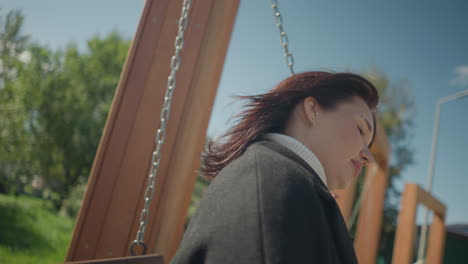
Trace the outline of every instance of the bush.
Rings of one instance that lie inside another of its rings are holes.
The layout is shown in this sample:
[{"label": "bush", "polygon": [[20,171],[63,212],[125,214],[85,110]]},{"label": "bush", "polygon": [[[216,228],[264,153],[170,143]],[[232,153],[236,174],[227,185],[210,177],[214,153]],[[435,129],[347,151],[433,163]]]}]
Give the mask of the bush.
[{"label": "bush", "polygon": [[40,199],[21,196],[17,197],[4,195],[0,195],[0,263],[7,263],[11,264],[18,263],[24,264],[51,263],[56,263],[63,262],[71,236],[73,228],[73,219],[59,216],[54,212],[52,203]]},{"label": "bush", "polygon": [[76,218],[77,215],[82,204],[82,199],[83,199],[86,188],[86,183],[80,183],[73,187],[72,187],[69,195],[68,198],[63,201],[62,206],[59,213],[62,216],[67,216],[72,218]]}]

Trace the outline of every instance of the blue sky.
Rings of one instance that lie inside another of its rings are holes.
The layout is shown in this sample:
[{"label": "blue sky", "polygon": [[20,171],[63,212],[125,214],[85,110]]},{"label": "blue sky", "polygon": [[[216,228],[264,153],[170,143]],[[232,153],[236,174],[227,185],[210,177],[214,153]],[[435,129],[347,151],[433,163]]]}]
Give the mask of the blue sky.
[{"label": "blue sky", "polygon": [[[392,81],[407,80],[415,105],[415,117],[409,145],[414,151],[416,163],[405,172],[399,186],[409,181],[425,186],[427,174],[436,101],[441,97],[468,89],[468,2],[460,0],[378,1],[289,0],[278,2],[296,64],[296,72],[311,70],[324,70],[343,71],[350,68],[356,71],[363,70],[375,65],[385,72]],[[221,135],[229,125],[229,118],[239,111],[239,104],[232,101],[230,95],[263,93],[290,74],[285,65],[277,29],[273,22],[273,15],[268,0],[243,0],[240,6],[215,103],[209,128],[209,134],[214,136]],[[0,0],[0,4],[4,9],[21,8],[26,18],[24,32],[32,35],[34,39],[53,48],[63,47],[72,40],[85,48],[85,40],[95,34],[105,35],[115,28],[130,39],[134,33],[144,4],[144,0],[99,0],[64,1],[56,0]],[[433,190],[436,196],[448,205],[447,223],[468,222],[468,207],[463,201],[468,198],[466,190],[468,186],[468,98],[449,103],[442,107],[441,124]]]}]

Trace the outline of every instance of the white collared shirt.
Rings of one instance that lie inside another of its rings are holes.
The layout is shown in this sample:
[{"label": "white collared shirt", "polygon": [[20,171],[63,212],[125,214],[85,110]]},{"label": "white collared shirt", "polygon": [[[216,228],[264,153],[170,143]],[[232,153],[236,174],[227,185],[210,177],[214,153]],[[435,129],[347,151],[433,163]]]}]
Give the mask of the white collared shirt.
[{"label": "white collared shirt", "polygon": [[327,186],[327,182],[325,172],[321,163],[315,154],[308,148],[302,143],[298,140],[292,137],[283,134],[275,133],[268,133],[264,135],[264,138],[269,139],[282,145],[286,147],[298,155],[307,162],[318,175],[325,185]]}]

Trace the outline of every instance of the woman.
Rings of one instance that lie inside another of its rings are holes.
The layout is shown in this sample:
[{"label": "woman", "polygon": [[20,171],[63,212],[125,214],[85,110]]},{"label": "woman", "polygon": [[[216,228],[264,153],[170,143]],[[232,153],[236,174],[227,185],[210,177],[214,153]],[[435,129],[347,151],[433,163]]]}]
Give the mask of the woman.
[{"label": "woman", "polygon": [[214,179],[203,198],[187,229],[173,263],[357,263],[352,243],[337,204],[329,190],[345,188],[349,183],[373,157],[369,149],[375,134],[375,109],[378,102],[378,93],[372,84],[358,75],[347,73],[307,72],[291,76],[268,93],[244,98],[249,100],[245,111],[240,114],[237,124],[226,134],[224,140],[209,149],[204,157],[202,171],[205,177]]}]

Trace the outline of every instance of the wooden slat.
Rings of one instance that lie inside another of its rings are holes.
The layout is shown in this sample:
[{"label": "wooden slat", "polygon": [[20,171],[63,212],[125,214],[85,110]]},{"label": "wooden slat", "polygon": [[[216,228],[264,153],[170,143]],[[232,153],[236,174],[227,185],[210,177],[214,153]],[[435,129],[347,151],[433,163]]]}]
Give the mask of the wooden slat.
[{"label": "wooden slat", "polygon": [[368,166],[364,185],[368,185],[362,204],[359,216],[356,233],[355,246],[357,257],[360,264],[372,264],[376,263],[379,246],[382,222],[384,207],[385,193],[387,186],[388,171],[375,163]]},{"label": "wooden slat", "polygon": [[[106,215],[105,224],[102,228],[99,242],[95,249],[95,258],[108,258],[112,256],[123,256],[128,255],[127,250],[132,234],[131,229],[137,222],[135,218],[139,213],[141,207],[137,206],[142,198],[148,170],[154,132],[159,125],[159,116],[160,110],[152,106],[150,100],[155,105],[161,105],[164,94],[165,84],[163,80],[155,80],[150,77],[152,74],[151,69],[156,62],[169,60],[171,52],[170,45],[164,46],[164,39],[156,42],[153,60],[144,70],[150,76],[145,76],[145,81],[142,85],[142,96],[139,102],[130,134],[123,159],[120,164],[119,178],[113,188],[113,200],[108,203],[108,210]],[[169,25],[180,12],[180,4],[176,1],[170,1],[168,4],[160,35],[173,39],[176,34]],[[162,66],[159,74],[154,74],[161,79],[169,72]],[[162,181],[161,173],[165,173],[162,164],[159,169],[158,184]],[[187,89],[181,85],[175,93]],[[163,154],[161,163],[167,163],[166,158]],[[171,145],[170,141],[166,139],[166,144]],[[157,18],[150,15],[147,19]],[[148,28],[145,34],[151,34]],[[167,150],[164,145],[163,152]],[[155,115],[150,115],[151,110]],[[119,238],[117,242],[115,236]]]},{"label": "wooden slat", "polygon": [[333,190],[332,193],[336,196],[336,200],[340,209],[342,215],[346,223],[348,223],[352,212],[355,194],[356,192],[357,178],[355,178],[346,189],[338,190]]},{"label": "wooden slat", "polygon": [[415,235],[416,228],[415,223],[417,204],[417,194],[418,190],[417,185],[413,184],[406,184],[402,199],[400,213],[398,219],[398,224],[395,238],[392,262],[394,264],[407,264],[411,263],[413,256],[413,246]]},{"label": "wooden slat", "polygon": [[[206,27],[200,47],[190,86],[190,93],[186,95],[187,100],[184,104],[184,114],[180,117],[182,124],[177,133],[177,140],[173,146],[173,153],[185,153],[185,155],[173,155],[169,164],[171,168],[163,192],[159,193],[163,196],[157,200],[165,202],[157,209],[155,219],[148,228],[148,233],[151,234],[149,242],[155,247],[155,252],[162,252],[169,262],[175,253],[182,237],[186,219],[187,210],[190,204],[193,188],[196,178],[196,174],[200,161],[200,154],[205,144],[206,132],[213,103],[222,71],[222,67],[239,5],[239,0],[212,0],[210,9],[206,0],[204,5],[199,5],[200,11],[200,17],[207,17],[204,22]],[[202,11],[209,8],[210,12],[202,16]],[[192,22],[191,26],[200,24]],[[204,129],[195,129],[201,126]],[[195,34],[201,33],[191,31]]]},{"label": "wooden slat", "polygon": [[[113,196],[115,186],[120,182],[120,169],[125,157],[136,116],[144,91],[147,69],[151,64],[156,50],[155,47],[159,41],[169,0],[157,1],[157,6],[151,1],[147,1],[131,48],[128,55],[103,133],[90,175],[86,191],[66,258],[67,261],[96,259],[96,250],[100,242],[103,225],[108,224],[107,211],[115,198],[124,198]],[[127,182],[127,193],[124,197],[133,196],[123,202],[123,208],[129,208],[134,195],[139,193],[144,177],[143,173],[139,172],[140,166],[135,166],[135,177],[134,181]],[[113,246],[109,247],[109,256],[123,256],[123,248],[122,236],[128,236],[127,228],[116,230],[115,241],[121,244],[121,248],[117,254]],[[118,220],[124,225],[131,226],[132,222],[124,218]],[[145,21],[151,21],[155,17],[159,18],[156,22],[148,25]],[[126,215],[136,214],[135,210],[127,210]]]},{"label": "wooden slat", "polygon": [[430,194],[416,184],[406,184],[401,204],[401,209],[399,214],[394,247],[392,264],[411,264],[413,257],[414,242],[416,227],[415,220],[417,205],[422,204],[426,205],[430,210],[434,211],[433,223],[431,227],[426,262],[433,264],[438,264],[442,263],[445,238],[445,225],[444,225],[446,209],[445,205],[436,199]]},{"label": "wooden slat", "polygon": [[377,128],[375,137],[375,141],[371,147],[371,151],[378,165],[385,170],[386,170],[389,163],[389,157],[391,150],[390,144],[386,135],[384,126],[383,125],[379,119],[377,119],[376,128]]},{"label": "wooden slat", "polygon": [[445,242],[445,238],[446,232],[444,222],[444,215],[440,215],[436,213],[433,218],[433,222],[430,229],[430,233],[428,243],[427,260],[427,264],[442,264]]},{"label": "wooden slat", "polygon": [[[157,129],[169,72],[170,58],[174,51],[174,41],[177,31],[177,21],[180,15],[182,0],[147,0],[144,11],[117,90],[95,160],[84,199],[67,256],[66,261],[99,259],[129,255],[128,246],[135,236],[138,225],[155,133]],[[176,249],[184,228],[184,221],[198,166],[200,153],[204,144],[206,130],[238,6],[238,1],[197,0],[193,2],[186,33],[181,65],[177,77],[177,83],[161,161],[153,203],[150,212],[151,221],[147,229],[146,239],[149,253],[161,252],[168,261]]]},{"label": "wooden slat", "polygon": [[[112,203],[106,226],[104,226],[102,238],[96,253],[96,257],[108,257],[107,252],[114,239],[113,234],[118,230],[125,230],[125,238],[119,250],[125,251],[135,236],[139,223],[139,217],[143,202],[143,196],[145,191],[146,179],[149,167],[155,132],[159,126],[159,115],[161,111],[167,78],[169,74],[169,62],[173,52],[173,41],[177,32],[173,28],[173,24],[180,15],[181,1],[171,1],[168,6],[166,17],[161,35],[168,36],[169,42],[163,41],[159,43],[156,52],[159,56],[155,57],[149,69],[143,97],[140,103],[127,151],[121,168],[122,182],[114,188],[115,195],[119,202]],[[177,84],[172,103],[171,114],[167,128],[167,135],[162,150],[161,164],[158,170],[156,189],[150,212],[150,219],[154,219],[155,215],[165,214],[159,211],[159,202],[161,198],[161,192],[167,188],[166,181],[172,175],[172,170],[182,167],[192,166],[192,161],[198,161],[199,153],[192,153],[185,151],[178,151],[174,148],[178,138],[177,131],[183,127],[184,120],[183,116],[187,114],[184,109],[186,101],[190,98],[190,86],[205,27],[200,27],[195,31],[195,25],[206,25],[206,18],[210,9],[206,2],[203,6],[193,4],[190,14],[190,22],[186,31],[184,49],[181,54],[182,62],[180,69],[177,75]],[[127,208],[121,207],[129,197],[127,193],[128,185],[134,182],[134,174],[142,175],[138,191],[132,194],[131,199],[134,203],[129,203]],[[188,137],[197,145],[203,144],[205,136],[197,137],[192,134]],[[178,153],[182,153],[179,165],[174,167],[169,164],[173,156],[177,156]],[[191,167],[191,171],[186,170],[184,176],[194,177],[196,167]],[[181,181],[180,188],[191,185],[190,181]],[[126,217],[127,226],[113,219],[120,219]],[[122,213],[129,210],[136,210],[132,213],[122,217]],[[146,242],[151,246],[150,236],[146,235]],[[147,234],[151,234],[150,228],[147,227]],[[155,101],[160,106],[155,108]],[[165,256],[164,252],[157,251]],[[178,210],[177,206],[172,210]],[[159,90],[154,87],[161,87]],[[201,133],[205,133],[204,129]]]},{"label": "wooden slat", "polygon": [[164,264],[163,257],[159,255],[145,255],[145,256],[123,257],[124,258],[103,259],[97,260],[81,261],[67,262],[67,264]]},{"label": "wooden slat", "polygon": [[438,200],[428,192],[422,188],[418,188],[418,202],[424,205],[428,208],[436,213],[436,214],[445,216],[446,212],[446,207],[443,203]]}]

